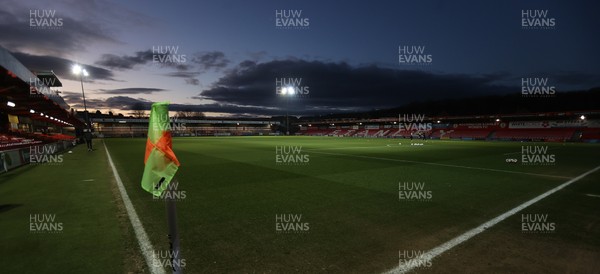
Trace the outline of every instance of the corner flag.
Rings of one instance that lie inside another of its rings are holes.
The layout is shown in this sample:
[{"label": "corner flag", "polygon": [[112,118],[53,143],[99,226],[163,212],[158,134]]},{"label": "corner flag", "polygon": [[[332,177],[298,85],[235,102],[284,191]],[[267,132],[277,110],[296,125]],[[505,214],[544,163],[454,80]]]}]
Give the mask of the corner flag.
[{"label": "corner flag", "polygon": [[144,160],[145,166],[141,184],[143,189],[151,193],[155,196],[160,196],[167,188],[177,171],[180,164],[172,149],[171,129],[168,111],[169,102],[158,102],[152,104],[149,122],[148,135]]}]

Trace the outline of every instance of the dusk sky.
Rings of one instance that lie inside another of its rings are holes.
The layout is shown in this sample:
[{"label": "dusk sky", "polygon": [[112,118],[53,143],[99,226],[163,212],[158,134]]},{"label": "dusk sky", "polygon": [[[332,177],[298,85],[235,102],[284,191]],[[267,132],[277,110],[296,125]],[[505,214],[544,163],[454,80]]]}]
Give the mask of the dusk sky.
[{"label": "dusk sky", "polygon": [[[212,116],[282,115],[287,105],[293,115],[305,115],[396,107],[413,101],[465,97],[477,95],[520,93],[521,77],[545,77],[559,92],[600,87],[600,21],[598,1],[288,1],[160,1],[87,1],[73,0],[59,1],[7,0],[0,12],[0,45],[8,49],[31,70],[53,70],[63,82],[62,95],[72,108],[83,109],[79,79],[71,73],[71,66],[78,62],[91,73],[85,80],[88,109],[128,113],[133,104],[140,102],[147,106],[154,101],[172,101],[172,110],[197,110]],[[310,88],[310,94],[301,98],[287,98],[276,94],[276,78],[301,78],[301,85]],[[522,27],[522,10],[547,11],[545,19],[554,19],[555,25],[544,29]],[[411,65],[399,63],[399,46],[422,47],[432,62]],[[276,11],[293,11],[308,23],[305,27],[276,27]],[[54,28],[31,26],[31,19],[44,19],[36,15],[54,9],[53,19],[62,19],[62,25]],[[165,56],[152,50],[167,47],[177,48],[177,60],[170,62],[154,62]]]}]

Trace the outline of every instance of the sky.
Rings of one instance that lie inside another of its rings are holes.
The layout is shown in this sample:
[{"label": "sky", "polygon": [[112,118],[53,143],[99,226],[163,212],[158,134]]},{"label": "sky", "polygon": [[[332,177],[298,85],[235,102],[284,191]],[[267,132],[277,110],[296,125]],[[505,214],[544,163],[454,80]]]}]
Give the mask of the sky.
[{"label": "sky", "polygon": [[[61,94],[74,109],[83,110],[79,78],[70,71],[73,64],[80,64],[91,74],[83,79],[88,109],[128,114],[135,105],[148,109],[152,102],[171,101],[171,110],[201,111],[210,116],[231,116],[312,115],[389,108],[417,101],[499,94],[521,93],[522,78],[548,78],[548,85],[560,92],[587,89],[600,86],[600,21],[598,1],[405,1],[392,0],[372,1],[182,1],[157,1],[5,0],[0,15],[0,43],[31,70],[53,70],[62,82]],[[280,87],[293,86],[295,91],[304,90],[304,94],[282,95]],[[523,25],[523,19],[552,21],[543,25]],[[408,55],[426,58],[410,63],[399,61]],[[290,20],[299,24],[289,27]]]}]

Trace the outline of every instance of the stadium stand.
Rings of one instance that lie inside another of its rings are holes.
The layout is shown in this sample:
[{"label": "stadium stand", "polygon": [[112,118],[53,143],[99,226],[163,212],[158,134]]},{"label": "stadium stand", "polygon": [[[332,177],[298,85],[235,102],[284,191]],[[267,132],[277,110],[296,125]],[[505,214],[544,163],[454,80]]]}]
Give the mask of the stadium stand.
[{"label": "stadium stand", "polygon": [[12,135],[6,134],[0,134],[0,151],[3,150],[18,148],[32,146],[30,145],[41,144],[42,142],[43,141],[33,139],[31,138],[27,138],[17,137]]},{"label": "stadium stand", "polygon": [[578,137],[582,140],[586,142],[600,142],[600,128],[591,128],[593,129],[587,128],[589,129],[584,129],[584,130],[580,132]]},{"label": "stadium stand", "polygon": [[330,134],[335,130],[327,129],[320,129],[312,127],[309,127],[309,128],[300,132],[301,135],[316,136],[330,136]]},{"label": "stadium stand", "polygon": [[494,131],[492,135],[492,139],[509,140],[536,140],[555,141],[559,141],[570,140],[573,136],[576,130],[577,129],[572,128],[568,128],[556,129],[548,128],[550,129],[507,129]]},{"label": "stadium stand", "polygon": [[52,71],[39,71],[34,73],[28,69],[5,49],[0,46],[0,172],[6,172],[11,169],[30,163],[30,151],[39,146],[47,146],[52,148],[53,153],[60,153],[74,145],[76,127],[80,128],[85,124],[75,115],[69,111],[69,106],[59,94],[58,90],[50,90],[63,85]]},{"label": "stadium stand", "polygon": [[[383,118],[360,120],[361,122],[347,118],[338,120],[327,119],[323,121],[313,120],[309,121],[318,126],[301,127],[297,135],[350,137],[365,138],[411,138],[417,138],[419,134],[424,134],[425,138],[438,139],[483,140],[521,141],[543,141],[554,142],[561,141],[600,142],[600,119],[586,119],[586,114],[595,118],[600,117],[600,111],[590,111],[582,113],[570,113],[568,118],[565,113],[546,113],[518,114],[519,118],[528,120],[514,120],[501,122],[499,118],[495,121],[490,122],[490,116],[454,117],[432,118],[425,122],[431,126],[432,130],[409,130],[402,128],[391,118]],[[440,119],[449,120],[453,122],[441,123]],[[321,126],[327,123],[327,127]]]},{"label": "stadium stand", "polygon": [[493,131],[489,129],[448,129],[446,130],[435,130],[431,136],[436,138],[445,139],[443,138],[456,139],[473,139],[477,140],[486,139]]}]

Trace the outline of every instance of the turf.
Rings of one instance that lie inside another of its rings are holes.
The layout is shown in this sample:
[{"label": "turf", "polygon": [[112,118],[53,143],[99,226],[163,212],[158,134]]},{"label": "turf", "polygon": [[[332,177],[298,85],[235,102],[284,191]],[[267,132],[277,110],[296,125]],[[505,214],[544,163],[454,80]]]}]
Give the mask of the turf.
[{"label": "turf", "polygon": [[[291,272],[314,273],[377,273],[398,266],[398,250],[428,250],[600,164],[600,146],[585,144],[493,142],[427,141],[421,146],[411,146],[409,140],[311,137],[207,137],[203,138],[174,138],[174,150],[182,165],[177,175],[180,182],[178,190],[186,195],[177,203],[183,257],[186,261],[186,273],[284,273]],[[111,153],[124,184],[156,250],[168,250],[164,204],[140,188],[145,143],[144,139],[106,139],[106,144]],[[548,237],[560,245],[569,244],[575,246],[598,233],[597,207],[585,207],[587,201],[557,210],[570,199],[585,199],[579,195],[559,196],[578,187],[576,183],[530,210],[552,213],[560,229]],[[556,165],[530,166],[507,162],[509,158],[520,159],[522,145],[546,145],[556,157]],[[275,230],[277,214],[301,214],[303,222],[309,222],[310,229],[304,233],[279,233]],[[280,165],[275,162],[276,146],[302,146],[302,154],[309,155],[309,162],[302,165]],[[399,200],[398,182],[425,182],[425,190],[431,191],[432,199],[413,201]],[[512,218],[500,224],[509,226],[502,239],[518,247],[523,236]],[[491,229],[490,235],[481,235],[455,250],[491,259],[497,254],[490,252],[483,254],[474,245],[472,250],[461,251],[467,246],[493,234]],[[503,270],[519,269],[530,255],[513,251],[514,264]],[[599,258],[597,240],[585,245],[587,258]],[[451,262],[443,254],[430,270],[438,271]],[[527,235],[534,245],[522,248],[533,251],[536,243],[543,247],[546,238],[537,239],[535,235]],[[551,272],[566,272],[568,264],[562,268],[543,268]],[[577,222],[572,222],[570,208],[577,211]],[[484,266],[477,270],[494,271],[498,269]],[[599,195],[598,187],[593,187],[589,191]]]},{"label": "turf", "polygon": [[[22,167],[0,176],[0,241],[1,272],[6,273],[121,273],[140,270],[139,259],[127,252],[135,254],[137,244],[129,232],[128,221],[119,209],[119,203],[111,188],[113,184],[113,178],[108,172],[107,159],[103,151],[88,152],[82,145],[74,149],[72,154],[64,154],[62,163],[56,163]],[[47,214],[54,216],[54,229],[30,231],[30,215]],[[62,230],[57,226],[60,222]]]}]

